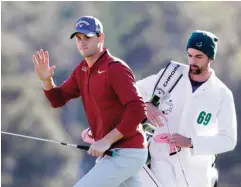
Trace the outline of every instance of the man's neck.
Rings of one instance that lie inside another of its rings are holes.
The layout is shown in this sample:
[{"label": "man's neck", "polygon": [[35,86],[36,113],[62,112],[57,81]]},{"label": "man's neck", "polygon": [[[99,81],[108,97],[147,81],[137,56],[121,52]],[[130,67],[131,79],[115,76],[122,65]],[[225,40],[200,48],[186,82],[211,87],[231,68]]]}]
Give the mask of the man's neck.
[{"label": "man's neck", "polygon": [[190,73],[190,75],[189,73],[190,77],[193,81],[202,82],[207,81],[211,75],[212,73],[211,69],[206,70],[208,71],[203,72],[199,75],[195,75]]},{"label": "man's neck", "polygon": [[101,55],[104,50],[103,51],[103,47],[102,49],[98,50],[95,54],[89,57],[86,57],[85,59],[87,63],[89,68],[91,68]]}]

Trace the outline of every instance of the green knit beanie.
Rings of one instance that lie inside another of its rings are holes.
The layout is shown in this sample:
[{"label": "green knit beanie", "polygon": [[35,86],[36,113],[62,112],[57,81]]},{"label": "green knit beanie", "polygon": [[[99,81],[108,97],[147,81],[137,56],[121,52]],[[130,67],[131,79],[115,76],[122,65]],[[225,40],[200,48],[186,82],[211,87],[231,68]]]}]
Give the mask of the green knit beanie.
[{"label": "green knit beanie", "polygon": [[214,60],[216,55],[217,49],[217,43],[218,39],[213,33],[205,31],[197,30],[193,32],[192,33],[188,41],[187,40],[186,50],[190,49],[188,48],[193,48],[203,52],[205,54],[210,58],[213,60]]}]

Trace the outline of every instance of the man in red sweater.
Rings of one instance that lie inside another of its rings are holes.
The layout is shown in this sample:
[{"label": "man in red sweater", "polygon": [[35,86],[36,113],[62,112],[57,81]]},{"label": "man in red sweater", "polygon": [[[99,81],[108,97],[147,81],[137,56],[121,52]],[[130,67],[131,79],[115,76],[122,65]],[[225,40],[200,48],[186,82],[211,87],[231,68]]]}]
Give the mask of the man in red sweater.
[{"label": "man in red sweater", "polygon": [[[146,117],[146,109],[142,98],[137,90],[134,75],[132,71],[125,62],[111,55],[107,49],[103,47],[104,39],[103,27],[101,23],[97,18],[90,16],[79,17],[75,23],[75,32],[71,35],[71,39],[75,37],[77,47],[84,59],[74,70],[68,79],[60,86],[55,85],[52,77],[54,72],[55,66],[49,66],[49,56],[48,52],[43,50],[37,51],[33,58],[36,73],[42,82],[44,92],[51,105],[56,108],[64,105],[71,99],[81,97],[90,127],[95,143],[90,146],[88,153],[93,156],[102,157],[92,169],[82,178],[78,182],[74,187],[115,187],[119,186],[140,187],[141,183],[137,173],[145,163],[147,156],[147,145],[145,135],[140,124]],[[117,155],[113,157],[102,154],[109,149],[117,151]]]}]

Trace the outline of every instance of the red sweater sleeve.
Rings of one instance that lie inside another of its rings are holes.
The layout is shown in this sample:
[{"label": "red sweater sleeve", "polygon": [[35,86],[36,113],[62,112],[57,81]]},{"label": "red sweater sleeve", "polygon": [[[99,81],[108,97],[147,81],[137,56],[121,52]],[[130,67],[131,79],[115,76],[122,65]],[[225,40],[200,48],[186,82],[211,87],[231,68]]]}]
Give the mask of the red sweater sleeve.
[{"label": "red sweater sleeve", "polygon": [[76,98],[80,96],[80,92],[76,79],[76,68],[72,73],[70,77],[65,81],[63,83],[61,86],[55,87],[50,90],[43,90],[46,97],[49,101],[52,107],[56,108],[59,107],[63,106],[66,103],[71,99]]},{"label": "red sweater sleeve", "polygon": [[131,136],[136,133],[138,125],[146,118],[146,110],[144,102],[137,89],[134,76],[132,71],[126,65],[119,63],[111,63],[109,67],[109,71],[108,72],[109,76],[109,81],[113,89],[117,95],[122,104],[125,106],[125,110],[122,121],[117,125],[117,129],[126,137]]}]

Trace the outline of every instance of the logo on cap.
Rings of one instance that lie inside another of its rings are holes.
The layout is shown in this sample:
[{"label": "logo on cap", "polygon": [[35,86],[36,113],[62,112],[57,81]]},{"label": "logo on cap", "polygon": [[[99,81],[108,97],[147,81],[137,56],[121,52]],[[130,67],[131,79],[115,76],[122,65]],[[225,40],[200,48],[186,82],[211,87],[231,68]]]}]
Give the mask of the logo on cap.
[{"label": "logo on cap", "polygon": [[101,32],[101,31],[100,27],[96,27],[96,32]]},{"label": "logo on cap", "polygon": [[196,45],[198,47],[202,47],[202,42],[197,42]]},{"label": "logo on cap", "polygon": [[79,27],[77,26],[82,27],[84,24],[89,26],[91,24],[89,23],[88,22],[84,20],[80,20],[80,21],[76,23],[76,27]]}]

